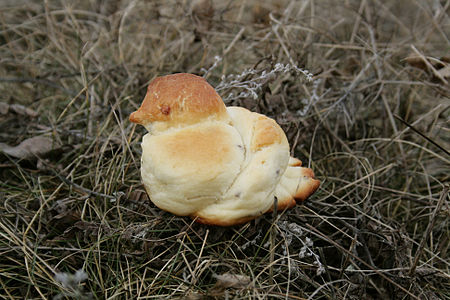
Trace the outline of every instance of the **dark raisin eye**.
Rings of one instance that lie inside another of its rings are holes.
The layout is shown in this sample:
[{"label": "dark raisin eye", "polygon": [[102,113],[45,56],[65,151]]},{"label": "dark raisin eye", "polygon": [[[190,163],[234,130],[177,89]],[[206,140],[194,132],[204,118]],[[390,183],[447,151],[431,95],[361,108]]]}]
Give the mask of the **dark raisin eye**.
[{"label": "dark raisin eye", "polygon": [[161,110],[162,114],[167,115],[171,114],[170,113],[170,109],[171,110],[170,106],[169,106],[163,105],[165,106],[162,106],[160,110]]}]

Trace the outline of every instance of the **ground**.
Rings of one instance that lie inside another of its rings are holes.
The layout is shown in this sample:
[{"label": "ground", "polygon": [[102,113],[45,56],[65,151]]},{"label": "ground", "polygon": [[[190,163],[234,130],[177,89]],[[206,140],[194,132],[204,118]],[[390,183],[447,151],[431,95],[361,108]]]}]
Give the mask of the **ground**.
[{"label": "ground", "polygon": [[[449,151],[449,96],[450,2],[437,0],[305,1],[195,1],[173,0],[131,1],[77,0],[19,1],[3,0],[0,9],[0,297],[10,299],[142,299],[449,299]],[[150,80],[157,76],[184,71],[206,77],[228,105],[238,105],[274,118],[287,133],[293,154],[313,169],[322,184],[314,196],[290,210],[268,214],[244,225],[223,228],[203,225],[159,210],[148,200],[140,179],[140,142],[146,130],[129,122],[127,117],[140,105]]]}]

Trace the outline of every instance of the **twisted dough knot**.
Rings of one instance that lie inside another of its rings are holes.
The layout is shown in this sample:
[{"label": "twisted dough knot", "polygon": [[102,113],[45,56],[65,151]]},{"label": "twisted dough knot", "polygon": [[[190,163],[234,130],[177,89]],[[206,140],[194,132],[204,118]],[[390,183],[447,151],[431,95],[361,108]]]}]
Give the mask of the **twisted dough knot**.
[{"label": "twisted dough knot", "polygon": [[315,177],[311,169],[301,167],[301,160],[290,157],[288,141],[283,131],[275,121],[263,115],[238,107],[226,107],[220,97],[204,78],[190,74],[180,73],[157,78],[150,83],[146,96],[140,108],[129,117],[131,121],[145,126],[149,133],[143,136],[141,174],[144,185],[150,198],[158,207],[177,215],[194,217],[199,222],[215,225],[227,226],[246,222],[272,209],[275,196],[278,200],[278,210],[294,206],[297,200],[303,201],[317,189],[320,183]]}]

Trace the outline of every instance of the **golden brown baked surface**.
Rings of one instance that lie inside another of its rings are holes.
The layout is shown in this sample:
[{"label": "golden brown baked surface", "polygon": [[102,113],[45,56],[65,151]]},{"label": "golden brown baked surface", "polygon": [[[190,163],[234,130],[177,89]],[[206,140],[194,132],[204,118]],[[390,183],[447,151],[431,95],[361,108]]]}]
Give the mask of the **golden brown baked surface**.
[{"label": "golden brown baked surface", "polygon": [[320,184],[320,180],[314,179],[314,174],[312,170],[313,169],[301,167],[302,162],[296,158],[291,157],[288,166],[275,191],[275,195],[277,198],[278,207],[276,209],[281,210],[293,207],[297,201],[304,201],[317,190]]},{"label": "golden brown baked surface", "polygon": [[274,120],[260,114],[255,120],[253,136],[251,147],[251,151],[257,151],[264,147],[268,146],[274,143],[281,143],[284,133],[277,123]]},{"label": "golden brown baked surface", "polygon": [[212,225],[227,226],[244,223],[257,217],[273,209],[274,197],[278,198],[278,209],[291,208],[297,201],[303,201],[317,189],[320,183],[315,177],[311,169],[301,167],[301,160],[290,157],[288,141],[283,131],[275,121],[263,115],[238,107],[226,107],[220,97],[208,83],[201,77],[189,74],[175,74],[154,79],[149,86],[147,94],[140,108],[129,117],[131,121],[145,126],[150,132],[144,136],[142,144],[141,174],[144,185],[152,201],[160,208],[181,216],[190,216],[199,222]]},{"label": "golden brown baked surface", "polygon": [[244,148],[238,132],[231,126],[216,122],[198,124],[156,135],[146,134],[143,139],[142,148],[141,175],[151,200],[159,207],[178,215],[191,215],[221,198],[240,171],[244,156]]},{"label": "golden brown baked surface", "polygon": [[152,80],[148,87],[147,93],[140,108],[130,116],[130,121],[143,125],[156,121],[161,122],[166,122],[173,125],[180,124],[192,124],[204,118],[215,117],[219,119],[226,116],[225,106],[222,100],[215,90],[210,86],[204,78],[192,74],[180,73],[156,78]]},{"label": "golden brown baked surface", "polygon": [[[227,111],[231,119],[231,124],[242,138],[242,143],[245,150],[245,157],[241,164],[239,173],[234,178],[232,183],[221,196],[219,201],[210,204],[195,212],[192,216],[197,217],[204,223],[221,225],[242,223],[261,215],[270,209],[273,203],[275,189],[288,164],[289,158],[289,144],[283,132],[276,122],[264,116],[242,108],[228,106]],[[262,130],[269,124],[271,130],[263,140],[263,144],[259,142]],[[259,143],[259,147],[251,147]],[[262,122],[263,118],[267,122]]]}]

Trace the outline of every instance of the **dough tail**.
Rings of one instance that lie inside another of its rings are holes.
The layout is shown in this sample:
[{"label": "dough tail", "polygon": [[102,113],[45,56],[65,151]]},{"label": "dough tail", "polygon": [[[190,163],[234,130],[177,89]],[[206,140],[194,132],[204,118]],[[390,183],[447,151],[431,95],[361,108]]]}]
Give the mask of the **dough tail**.
[{"label": "dough tail", "polygon": [[303,201],[305,200],[316,191],[320,184],[319,180],[314,179],[314,174],[312,170],[313,169],[301,167],[302,162],[296,158],[290,157],[289,163],[287,168],[275,190],[275,195],[278,201],[278,210],[283,210],[295,206],[296,201]]}]

